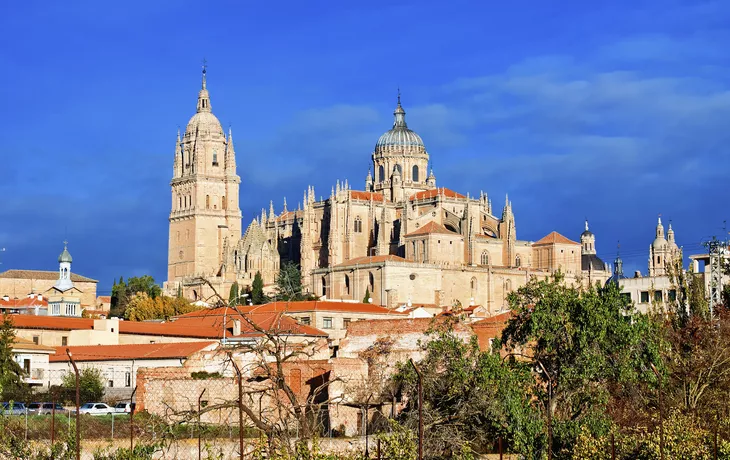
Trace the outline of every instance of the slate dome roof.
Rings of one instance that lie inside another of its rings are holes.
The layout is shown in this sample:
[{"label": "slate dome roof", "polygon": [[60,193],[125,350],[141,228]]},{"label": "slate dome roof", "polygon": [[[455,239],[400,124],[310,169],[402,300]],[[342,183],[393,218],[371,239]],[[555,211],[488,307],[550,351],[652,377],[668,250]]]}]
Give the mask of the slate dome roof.
[{"label": "slate dome roof", "polygon": [[399,97],[397,106],[394,112],[394,123],[392,129],[381,135],[376,144],[376,151],[386,147],[415,147],[421,149],[426,149],[421,137],[412,130],[408,128],[405,119],[405,111],[401,105]]}]

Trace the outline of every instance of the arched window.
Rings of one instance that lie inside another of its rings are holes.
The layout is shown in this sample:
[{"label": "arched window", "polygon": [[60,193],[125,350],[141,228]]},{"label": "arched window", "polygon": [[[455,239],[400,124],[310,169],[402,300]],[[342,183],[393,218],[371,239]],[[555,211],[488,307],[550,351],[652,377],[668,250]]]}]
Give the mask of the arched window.
[{"label": "arched window", "polygon": [[521,259],[519,255],[517,255],[515,259],[515,266],[517,267],[521,267]]},{"label": "arched window", "polygon": [[206,209],[210,209],[210,196],[208,195],[206,195]]},{"label": "arched window", "polygon": [[374,276],[372,272],[370,272],[369,275],[369,288],[371,295],[374,291]]},{"label": "arched window", "polygon": [[179,202],[178,205],[178,209],[182,209],[182,196],[178,195]]},{"label": "arched window", "polygon": [[477,284],[477,280],[474,276],[471,280],[470,285],[472,293],[472,295],[474,295],[477,289],[478,283]]},{"label": "arched window", "polygon": [[359,216],[355,218],[354,225],[354,231],[357,233],[361,233],[362,231],[362,221],[360,217]]},{"label": "arched window", "polygon": [[322,276],[321,280],[322,284],[322,296],[326,296],[327,294],[327,283],[326,276]]},{"label": "arched window", "polygon": [[486,250],[482,252],[481,257],[481,265],[488,265],[489,263],[489,254]]},{"label": "arched window", "polygon": [[221,209],[226,210],[227,208],[226,198],[224,195],[221,200]]},{"label": "arched window", "polygon": [[412,181],[414,182],[418,182],[419,180],[419,169],[417,165],[414,165],[412,168]]},{"label": "arched window", "polygon": [[380,165],[378,169],[378,171],[379,181],[382,182],[385,180],[385,170],[383,165]]},{"label": "arched window", "polygon": [[344,291],[346,295],[349,295],[350,293],[350,279],[348,275],[346,273],[344,276]]},{"label": "arched window", "polygon": [[218,166],[218,159],[217,152],[215,151],[213,151],[212,161],[212,165],[214,166]]}]

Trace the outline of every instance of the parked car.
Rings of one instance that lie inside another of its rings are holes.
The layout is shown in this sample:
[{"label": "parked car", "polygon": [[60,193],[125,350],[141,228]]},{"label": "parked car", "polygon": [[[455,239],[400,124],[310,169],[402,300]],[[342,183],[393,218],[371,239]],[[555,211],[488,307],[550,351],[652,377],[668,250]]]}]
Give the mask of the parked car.
[{"label": "parked car", "polygon": [[13,401],[12,406],[10,402],[2,402],[0,405],[0,413],[3,415],[22,415],[26,414],[27,409],[24,403],[14,402]]},{"label": "parked car", "polygon": [[124,413],[128,414],[134,411],[136,403],[124,402],[118,402],[114,407],[114,411],[117,413]]},{"label": "parked car", "polygon": [[[27,405],[28,413],[32,415],[48,415],[53,413],[54,403],[50,402],[35,402]],[[55,403],[55,413],[66,413],[66,409],[59,403]]]},{"label": "parked car", "polygon": [[79,412],[80,414],[99,415],[106,415],[110,414],[114,412],[114,408],[111,407],[104,403],[86,403],[80,407]]}]

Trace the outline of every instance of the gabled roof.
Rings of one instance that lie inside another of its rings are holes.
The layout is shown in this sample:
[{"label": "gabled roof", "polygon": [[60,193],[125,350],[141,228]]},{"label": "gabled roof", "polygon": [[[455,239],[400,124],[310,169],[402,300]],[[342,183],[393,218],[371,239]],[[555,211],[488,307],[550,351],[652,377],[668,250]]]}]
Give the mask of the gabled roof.
[{"label": "gabled roof", "polygon": [[546,244],[567,244],[580,245],[580,243],[573,241],[562,235],[554,231],[552,232],[533,244],[535,245]]},{"label": "gabled roof", "polygon": [[213,341],[204,341],[200,342],[165,343],[143,344],[107,345],[59,347],[55,347],[55,356],[49,357],[49,362],[68,362],[69,358],[66,352],[66,347],[70,351],[75,362],[98,361],[130,360],[171,359],[187,358],[191,355],[207,348],[212,348],[218,343]]},{"label": "gabled roof", "polygon": [[381,306],[367,303],[353,302],[321,301],[293,301],[291,302],[279,301],[257,306],[247,307],[245,311],[255,312],[271,312],[294,313],[317,311],[349,313],[378,314],[401,316],[402,313],[387,309]]},{"label": "gabled roof", "polygon": [[98,296],[97,299],[100,302],[106,303],[110,303],[111,301],[111,296]]},{"label": "gabled roof", "polygon": [[93,329],[94,320],[86,318],[64,317],[47,316],[25,315],[10,315],[12,319],[13,324],[16,329],[38,329],[61,330],[88,330]]},{"label": "gabled roof", "polygon": [[427,234],[434,233],[445,234],[453,236],[461,236],[457,233],[449,230],[442,225],[433,221],[431,221],[422,227],[416,230],[405,235],[406,237],[411,236]]},{"label": "gabled roof", "polygon": [[382,202],[385,199],[382,193],[351,190],[350,193],[350,197],[355,200],[378,201]]},{"label": "gabled roof", "polygon": [[439,195],[451,198],[466,198],[465,196],[458,193],[452,190],[445,188],[435,188],[437,189],[432,189],[418,192],[410,196],[409,199],[411,201],[425,199],[433,198]]},{"label": "gabled roof", "polygon": [[[59,276],[58,271],[24,270],[12,269],[4,272],[0,273],[0,278],[19,279],[44,280],[57,280]],[[98,283],[98,281],[93,279],[82,276],[77,274],[71,273],[70,278],[72,282],[89,282]]]},{"label": "gabled roof", "polygon": [[27,351],[45,353],[51,354],[55,353],[55,348],[37,344],[32,341],[21,338],[16,336],[13,340],[13,346],[11,347],[13,351],[23,350]]},{"label": "gabled roof", "polygon": [[379,263],[387,261],[398,262],[408,262],[407,259],[394,255],[379,255],[375,256],[367,256],[350,259],[339,264],[335,267],[348,266],[360,264]]}]

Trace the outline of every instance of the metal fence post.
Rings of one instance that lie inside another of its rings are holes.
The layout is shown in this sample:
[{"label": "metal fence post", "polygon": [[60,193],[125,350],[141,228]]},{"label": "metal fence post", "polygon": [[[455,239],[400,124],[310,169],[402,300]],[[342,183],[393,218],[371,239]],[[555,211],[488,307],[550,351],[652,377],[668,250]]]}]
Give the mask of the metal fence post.
[{"label": "metal fence post", "polygon": [[114,437],[114,428],[115,412],[112,412],[111,415],[111,438],[113,441]]},{"label": "metal fence post", "polygon": [[137,390],[137,386],[136,385],[130,397],[130,456],[133,452],[134,427],[134,418],[133,420],[134,412],[134,408],[133,403],[132,401]]},{"label": "metal fence post", "polygon": [[501,435],[498,439],[498,445],[499,459],[502,460],[503,460],[503,450],[502,439]]},{"label": "metal fence post", "polygon": [[76,424],[75,428],[76,442],[76,459],[80,460],[80,452],[81,448],[80,441],[80,432],[81,428],[80,423],[80,381],[78,369],[76,364],[73,359],[72,354],[68,348],[66,348],[66,352],[73,367],[75,374],[76,403]]},{"label": "metal fence post", "polygon": [[56,399],[55,392],[52,397],[52,405],[51,432],[51,437],[50,435],[51,443],[51,447],[53,446],[55,438],[55,413]]},{"label": "metal fence post", "polygon": [[410,363],[413,367],[418,377],[418,417],[419,421],[418,436],[418,460],[423,460],[423,440],[424,436],[423,429],[423,415],[422,411],[423,401],[422,378],[421,372],[415,364],[413,359],[409,359]]},{"label": "metal fence post", "polygon": [[366,400],[365,409],[365,419],[364,423],[365,431],[365,455],[366,459],[369,459],[369,402],[372,397],[371,393]]},{"label": "metal fence post", "polygon": [[198,439],[198,459],[200,460],[202,459],[201,440],[200,419],[201,419],[200,415],[201,407],[201,400],[206,390],[205,387],[198,398],[198,410],[197,417]]},{"label": "metal fence post", "polygon": [[243,460],[244,456],[243,437],[244,436],[243,429],[243,390],[242,375],[240,369],[238,365],[230,354],[229,355],[232,363],[238,378],[238,402],[239,424],[239,458]]}]

